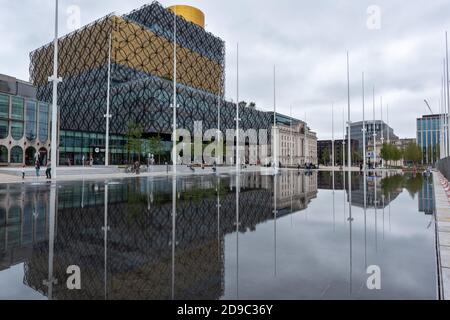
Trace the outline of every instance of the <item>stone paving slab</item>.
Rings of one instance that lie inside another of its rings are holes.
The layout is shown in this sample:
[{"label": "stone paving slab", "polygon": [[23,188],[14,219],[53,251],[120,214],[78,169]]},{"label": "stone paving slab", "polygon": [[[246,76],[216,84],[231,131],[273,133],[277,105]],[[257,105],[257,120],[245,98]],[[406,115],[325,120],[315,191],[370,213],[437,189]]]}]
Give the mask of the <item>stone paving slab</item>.
[{"label": "stone paving slab", "polygon": [[442,245],[440,249],[441,263],[442,267],[446,268],[450,268],[450,247],[443,246]]},{"label": "stone paving slab", "polygon": [[450,232],[450,222],[448,222],[440,221],[438,224],[438,231],[441,232]]},{"label": "stone paving slab", "polygon": [[450,247],[450,233],[446,232],[439,232],[439,242],[440,246],[445,246]]},{"label": "stone paving slab", "polygon": [[443,291],[444,295],[444,300],[450,300],[450,287],[448,284],[450,284],[450,268],[442,268],[442,282],[445,284],[447,284],[446,286],[444,285]]}]

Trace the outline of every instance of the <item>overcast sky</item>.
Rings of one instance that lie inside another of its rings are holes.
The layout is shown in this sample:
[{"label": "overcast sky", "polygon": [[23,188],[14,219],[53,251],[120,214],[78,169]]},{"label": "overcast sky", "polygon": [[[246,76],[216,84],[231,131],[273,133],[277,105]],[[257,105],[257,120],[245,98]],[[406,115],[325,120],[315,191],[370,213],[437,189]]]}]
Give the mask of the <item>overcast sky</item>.
[{"label": "overcast sky", "polygon": [[[336,117],[336,136],[342,136],[342,111],[347,105],[346,50],[350,51],[351,106],[353,121],[362,120],[361,73],[366,72],[367,115],[372,120],[372,86],[376,86],[377,118],[381,115],[380,94],[385,104],[389,104],[391,125],[399,137],[415,137],[416,125],[415,118],[427,112],[423,99],[428,99],[435,113],[439,112],[439,104],[442,61],[445,54],[445,30],[449,28],[450,0],[373,0],[317,0],[313,1],[281,0],[185,0],[181,1],[159,1],[165,6],[176,4],[191,4],[203,10],[206,16],[207,30],[222,38],[226,42],[227,52],[226,61],[227,67],[226,98],[236,100],[236,42],[240,47],[240,100],[254,101],[261,110],[273,110],[273,65],[277,66],[277,105],[280,112],[289,115],[291,105],[293,116],[307,120],[311,128],[318,132],[319,139],[331,138],[331,103],[335,101]],[[0,0],[0,72],[25,80],[29,79],[29,52],[52,40],[54,0]],[[77,5],[81,10],[81,26],[112,12],[123,14],[150,2],[149,0],[60,0],[61,13],[60,34],[69,33],[67,7]],[[380,28],[377,28],[377,14],[368,14],[368,8],[375,4],[381,11]]]}]

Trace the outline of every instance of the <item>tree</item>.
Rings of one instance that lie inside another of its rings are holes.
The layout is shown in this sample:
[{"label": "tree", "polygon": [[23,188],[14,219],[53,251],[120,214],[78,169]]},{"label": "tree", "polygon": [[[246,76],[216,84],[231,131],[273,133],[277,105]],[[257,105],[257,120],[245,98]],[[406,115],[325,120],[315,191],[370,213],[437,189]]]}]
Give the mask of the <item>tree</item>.
[{"label": "tree", "polygon": [[328,149],[329,148],[325,148],[322,152],[321,157],[321,164],[324,165],[328,165],[331,157],[330,158],[330,153]]},{"label": "tree", "polygon": [[353,164],[356,164],[361,163],[362,157],[361,159],[361,154],[359,152],[355,151],[353,151],[352,154],[352,160]]},{"label": "tree", "polygon": [[381,150],[380,155],[383,160],[386,161],[392,160],[393,148],[394,147],[390,144],[388,144],[384,143]]},{"label": "tree", "polygon": [[404,154],[404,158],[406,161],[410,161],[414,163],[415,166],[419,161],[423,160],[422,159],[422,151],[420,147],[415,143],[409,143],[405,149]]},{"label": "tree", "polygon": [[129,159],[130,163],[135,158],[131,159],[131,155],[138,155],[138,159],[139,163],[141,160],[142,146],[142,142],[141,140],[143,132],[143,129],[141,125],[137,123],[133,122],[130,121],[127,125],[128,126],[127,139],[127,148]]},{"label": "tree", "polygon": [[155,137],[151,137],[149,140],[149,145],[150,153],[151,153],[156,156],[158,156],[158,164],[161,164],[161,155],[163,152],[163,147],[162,140],[159,134]]}]

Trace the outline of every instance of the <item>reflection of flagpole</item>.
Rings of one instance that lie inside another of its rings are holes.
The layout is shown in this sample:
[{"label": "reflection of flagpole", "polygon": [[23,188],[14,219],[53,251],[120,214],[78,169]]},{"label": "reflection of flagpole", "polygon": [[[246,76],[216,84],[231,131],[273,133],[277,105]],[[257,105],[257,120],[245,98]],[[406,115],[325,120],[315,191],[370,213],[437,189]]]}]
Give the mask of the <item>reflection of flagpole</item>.
[{"label": "reflection of flagpole", "polygon": [[385,197],[383,192],[382,197],[382,204],[383,208],[382,212],[383,216],[383,241],[385,238]]},{"label": "reflection of flagpole", "polygon": [[106,301],[108,299],[107,294],[107,253],[108,233],[109,229],[108,222],[108,182],[105,183],[104,204],[104,227],[102,228],[104,232],[104,295]]},{"label": "reflection of flagpole", "polygon": [[172,300],[175,300],[175,261],[176,241],[176,219],[177,215],[176,211],[177,203],[176,204],[177,198],[177,182],[176,177],[177,176],[173,175],[172,180],[172,239],[171,243],[172,253],[172,281],[171,285],[172,289]]},{"label": "reflection of flagpole", "polygon": [[43,284],[48,287],[48,293],[47,295],[49,300],[53,300],[53,285],[57,283],[57,279],[55,279],[53,275],[54,263],[54,244],[55,238],[56,216],[56,192],[57,192],[55,184],[52,184],[50,192],[50,204],[49,227],[49,244],[48,267],[48,279],[43,281]]},{"label": "reflection of flagpole", "polygon": [[217,230],[218,248],[218,259],[220,262],[221,256],[220,251],[221,253],[220,246],[220,211],[221,207],[220,200],[220,176],[218,176],[217,179]]},{"label": "reflection of flagpole", "polygon": [[239,299],[239,229],[240,223],[239,208],[240,188],[240,177],[239,173],[237,174],[236,175],[236,267],[237,265],[236,272],[236,298]]},{"label": "reflection of flagpole", "polygon": [[391,233],[391,195],[389,192],[388,196],[389,206],[389,230]]},{"label": "reflection of flagpole", "polygon": [[367,172],[365,171],[363,172],[364,176],[363,182],[364,186],[364,235],[365,257],[365,267],[367,270]]},{"label": "reflection of flagpole", "polygon": [[375,216],[375,238],[376,250],[378,253],[378,231],[377,227],[378,223],[377,218],[377,175],[375,170],[374,172],[374,198]]},{"label": "reflection of flagpole", "polygon": [[332,192],[333,198],[333,230],[335,233],[336,229],[336,223],[335,206],[335,172],[333,169],[332,174],[332,178],[333,194]]},{"label": "reflection of flagpole", "polygon": [[84,200],[85,186],[84,173],[82,176],[82,191],[81,206],[82,210],[84,207]]}]

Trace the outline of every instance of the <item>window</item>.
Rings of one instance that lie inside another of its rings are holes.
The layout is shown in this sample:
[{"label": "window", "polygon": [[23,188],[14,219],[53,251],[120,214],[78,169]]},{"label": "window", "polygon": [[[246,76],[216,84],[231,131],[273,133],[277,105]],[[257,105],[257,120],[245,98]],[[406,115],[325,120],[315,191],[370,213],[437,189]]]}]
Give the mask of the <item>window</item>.
[{"label": "window", "polygon": [[24,126],[23,122],[16,121],[12,121],[11,124],[11,135],[13,139],[18,140],[22,139],[24,132]]},{"label": "window", "polygon": [[24,163],[23,162],[23,150],[21,147],[17,146],[16,146],[11,149],[11,158],[10,162],[16,164]]},{"label": "window", "polygon": [[8,95],[0,94],[0,118],[8,118],[9,116],[9,97]]},{"label": "window", "polygon": [[12,106],[11,119],[23,121],[24,119],[24,102],[23,98],[16,97],[12,97]]},{"label": "window", "polygon": [[8,135],[8,130],[9,122],[6,120],[0,120],[0,139],[5,139]]},{"label": "window", "polygon": [[0,146],[0,163],[8,163],[8,151],[6,147],[4,146]]},{"label": "window", "polygon": [[26,101],[26,127],[25,131],[26,137],[28,140],[32,141],[36,139],[37,129],[37,124],[36,120],[37,114],[37,103],[33,101]]},{"label": "window", "polygon": [[44,143],[48,140],[48,132],[49,108],[47,104],[40,103],[39,106],[39,140]]}]

